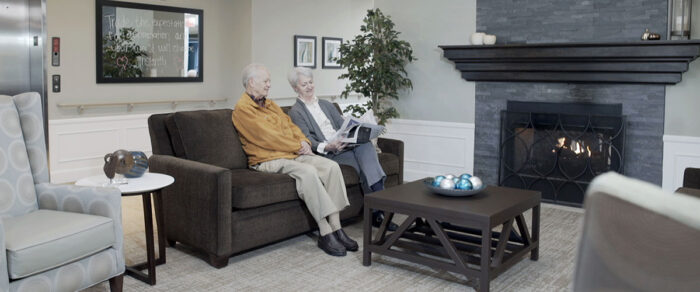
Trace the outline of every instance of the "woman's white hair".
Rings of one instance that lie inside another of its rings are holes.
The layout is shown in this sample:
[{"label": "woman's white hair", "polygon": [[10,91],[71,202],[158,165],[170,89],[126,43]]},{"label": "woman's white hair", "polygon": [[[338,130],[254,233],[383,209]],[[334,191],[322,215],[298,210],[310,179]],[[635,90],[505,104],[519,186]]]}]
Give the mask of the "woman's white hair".
[{"label": "woman's white hair", "polygon": [[257,63],[252,63],[248,65],[242,70],[241,76],[242,74],[242,83],[244,88],[246,88],[249,80],[255,77],[262,71],[268,70],[267,69],[264,65]]},{"label": "woman's white hair", "polygon": [[300,75],[303,76],[310,77],[313,81],[313,74],[311,69],[304,67],[294,67],[289,72],[287,77],[288,77],[289,84],[290,84],[292,88],[296,88],[298,80]]}]

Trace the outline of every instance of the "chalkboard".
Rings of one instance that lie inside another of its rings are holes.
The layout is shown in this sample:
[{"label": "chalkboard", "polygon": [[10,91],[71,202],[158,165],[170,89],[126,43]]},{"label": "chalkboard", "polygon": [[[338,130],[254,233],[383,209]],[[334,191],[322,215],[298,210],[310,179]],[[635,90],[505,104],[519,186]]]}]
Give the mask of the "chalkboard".
[{"label": "chalkboard", "polygon": [[96,0],[96,45],[97,83],[158,82],[203,82],[203,10],[116,1]]}]

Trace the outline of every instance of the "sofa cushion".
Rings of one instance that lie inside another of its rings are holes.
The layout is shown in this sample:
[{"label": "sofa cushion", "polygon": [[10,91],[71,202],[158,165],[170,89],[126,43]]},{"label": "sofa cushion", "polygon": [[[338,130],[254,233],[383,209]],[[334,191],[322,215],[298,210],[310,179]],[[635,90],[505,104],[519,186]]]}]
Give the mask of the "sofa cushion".
[{"label": "sofa cushion", "polygon": [[173,145],[176,156],[229,169],[247,168],[247,157],[243,151],[239,137],[231,118],[232,109],[222,109],[220,110],[206,110],[177,112],[173,114],[171,123],[167,123],[173,140]]},{"label": "sofa cushion", "polygon": [[378,156],[381,165],[384,171],[387,176],[398,174],[400,169],[399,162],[399,158],[397,155],[389,153],[379,153]]},{"label": "sofa cushion", "polygon": [[22,215],[3,219],[7,257],[8,271],[11,279],[19,279],[51,269],[80,259],[110,247],[115,243],[113,219],[105,217],[76,213],[40,209],[36,211]]},{"label": "sofa cushion", "polygon": [[245,169],[236,169],[231,172],[232,177],[231,181],[232,189],[232,207],[238,209],[243,209],[263,206],[271,204],[299,199],[296,190],[295,180],[287,174],[266,173]]},{"label": "sofa cushion", "polygon": [[343,164],[339,164],[343,177],[346,187],[356,185],[360,183],[359,176],[357,172],[352,166]]}]

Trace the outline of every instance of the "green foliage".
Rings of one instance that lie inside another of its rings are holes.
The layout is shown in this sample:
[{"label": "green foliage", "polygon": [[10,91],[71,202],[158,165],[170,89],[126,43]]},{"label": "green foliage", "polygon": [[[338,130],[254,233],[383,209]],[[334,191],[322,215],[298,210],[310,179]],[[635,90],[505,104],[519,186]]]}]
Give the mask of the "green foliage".
[{"label": "green foliage", "polygon": [[384,125],[388,119],[399,117],[397,110],[392,106],[391,99],[399,99],[398,90],[405,88],[412,88],[412,84],[404,68],[407,64],[416,59],[409,43],[398,39],[399,32],[394,31],[394,23],[378,9],[369,10],[360,29],[362,34],[357,35],[352,42],[348,41],[340,46],[340,58],[336,61],[349,72],[339,75],[339,79],[348,79],[349,83],[341,94],[345,99],[353,91],[371,99],[364,105],[365,109],[361,109],[359,105],[347,107],[346,112],[350,111],[355,115],[363,113],[368,109],[372,109],[380,124]]},{"label": "green foliage", "polygon": [[149,55],[133,42],[133,38],[136,33],[135,28],[121,28],[118,34],[109,34],[103,37],[103,73],[105,77],[119,78],[142,77],[142,71],[139,65],[138,57],[145,57]]}]

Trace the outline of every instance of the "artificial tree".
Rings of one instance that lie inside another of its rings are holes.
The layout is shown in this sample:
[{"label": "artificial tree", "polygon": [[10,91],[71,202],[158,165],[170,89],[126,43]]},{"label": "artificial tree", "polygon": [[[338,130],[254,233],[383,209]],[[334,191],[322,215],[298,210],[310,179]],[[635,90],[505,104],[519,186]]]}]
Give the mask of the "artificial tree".
[{"label": "artificial tree", "polygon": [[394,30],[394,25],[389,16],[385,16],[379,9],[369,10],[360,29],[362,34],[357,35],[352,42],[346,42],[340,46],[340,56],[337,62],[348,71],[339,76],[339,80],[347,78],[349,82],[346,86],[345,90],[341,93],[341,97],[347,98],[351,92],[356,92],[370,99],[363,105],[350,106],[344,111],[356,114],[364,114],[366,110],[372,109],[380,125],[384,125],[388,119],[399,117],[398,111],[392,106],[391,99],[399,99],[398,90],[405,88],[412,88],[411,80],[407,76],[405,65],[416,59],[409,43],[398,39],[399,32]]}]

